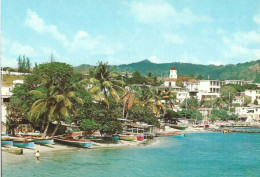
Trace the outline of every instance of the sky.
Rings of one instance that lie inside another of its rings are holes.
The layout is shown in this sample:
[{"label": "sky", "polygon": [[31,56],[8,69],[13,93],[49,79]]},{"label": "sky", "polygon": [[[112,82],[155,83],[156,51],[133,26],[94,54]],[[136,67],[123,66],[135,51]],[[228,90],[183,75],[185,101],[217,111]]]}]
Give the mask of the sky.
[{"label": "sky", "polygon": [[65,62],[74,66],[82,64],[89,64],[94,65],[101,61],[116,65],[136,62],[146,59],[156,63],[183,62],[187,63],[220,65],[225,64],[233,64],[260,59],[260,0],[159,0],[131,0],[43,0],[1,0],[1,32],[2,54],[2,66],[17,67],[17,59],[19,55],[24,55],[30,58],[31,63],[39,63],[48,62],[52,53],[56,61]]}]

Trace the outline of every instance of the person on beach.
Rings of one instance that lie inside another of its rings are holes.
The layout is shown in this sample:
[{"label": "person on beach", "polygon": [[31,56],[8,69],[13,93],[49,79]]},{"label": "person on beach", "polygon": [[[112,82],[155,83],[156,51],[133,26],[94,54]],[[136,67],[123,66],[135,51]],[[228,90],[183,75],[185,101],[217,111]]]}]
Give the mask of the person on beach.
[{"label": "person on beach", "polygon": [[38,161],[40,157],[40,154],[38,150],[35,155],[35,156],[37,159]]}]

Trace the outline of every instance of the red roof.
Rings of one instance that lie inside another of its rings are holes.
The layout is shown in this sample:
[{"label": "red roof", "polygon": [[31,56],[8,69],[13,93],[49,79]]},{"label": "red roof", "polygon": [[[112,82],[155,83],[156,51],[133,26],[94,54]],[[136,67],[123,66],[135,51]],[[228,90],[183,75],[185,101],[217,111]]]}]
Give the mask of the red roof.
[{"label": "red roof", "polygon": [[174,66],[170,69],[172,70],[176,70],[176,68]]}]

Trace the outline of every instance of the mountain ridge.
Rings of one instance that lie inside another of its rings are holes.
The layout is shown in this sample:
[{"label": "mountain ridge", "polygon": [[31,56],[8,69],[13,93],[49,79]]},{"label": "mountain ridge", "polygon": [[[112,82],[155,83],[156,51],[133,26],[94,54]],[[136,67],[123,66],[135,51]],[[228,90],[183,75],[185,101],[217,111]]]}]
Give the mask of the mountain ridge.
[{"label": "mountain ridge", "polygon": [[[260,82],[260,59],[242,63],[222,65],[217,66],[212,64],[208,65],[177,62],[165,63],[154,63],[147,59],[145,59],[138,62],[128,64],[112,65],[116,69],[122,72],[128,72],[132,73],[136,71],[140,72],[143,75],[147,75],[148,71],[158,76],[167,77],[172,66],[175,66],[179,75],[185,75],[196,76],[201,75],[205,78],[213,79],[226,80],[247,80],[256,82]],[[83,64],[76,67],[75,68],[80,71],[84,70],[85,67],[94,67],[90,65]]]}]

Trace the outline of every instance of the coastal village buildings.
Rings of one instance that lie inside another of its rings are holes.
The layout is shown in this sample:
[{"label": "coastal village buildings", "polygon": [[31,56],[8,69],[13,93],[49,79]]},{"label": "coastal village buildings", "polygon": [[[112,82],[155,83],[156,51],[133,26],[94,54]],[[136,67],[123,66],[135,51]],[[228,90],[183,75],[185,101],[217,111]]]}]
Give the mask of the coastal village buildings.
[{"label": "coastal village buildings", "polygon": [[[8,111],[7,110],[7,106],[6,106],[7,104],[10,100],[10,98],[12,94],[11,90],[15,87],[16,84],[23,83],[23,80],[14,80],[12,85],[8,86],[2,86],[1,89],[1,98],[2,104],[1,109],[2,113],[1,117],[1,121],[5,124],[7,119],[7,115]],[[1,124],[2,130],[2,132],[5,132],[6,130],[5,126]]]},{"label": "coastal village buildings", "polygon": [[245,90],[245,95],[250,97],[251,99],[251,103],[253,103],[256,99],[259,104],[260,102],[260,90]]},{"label": "coastal village buildings", "polygon": [[239,115],[240,118],[244,118],[247,122],[260,121],[260,107],[258,106],[254,107],[237,107],[236,106],[235,113]]}]

